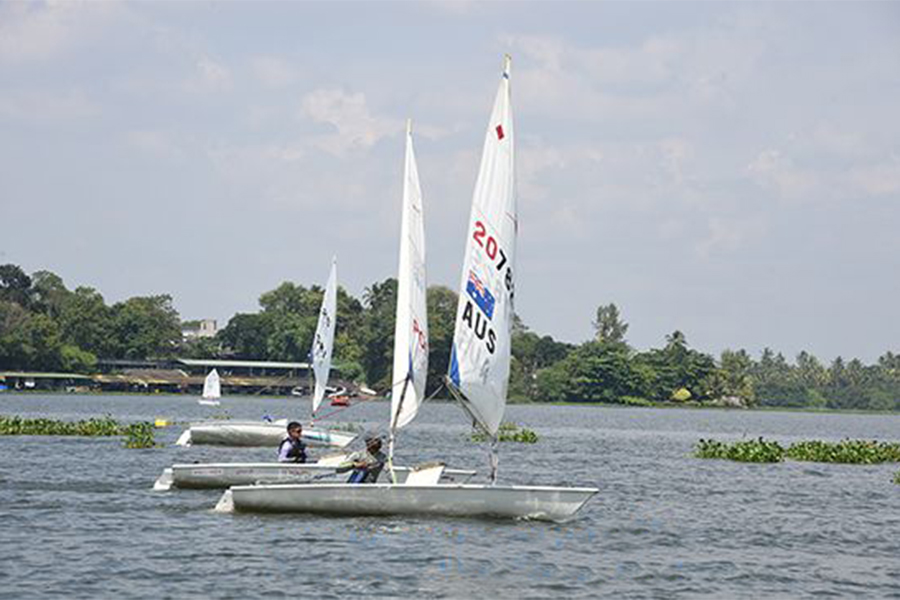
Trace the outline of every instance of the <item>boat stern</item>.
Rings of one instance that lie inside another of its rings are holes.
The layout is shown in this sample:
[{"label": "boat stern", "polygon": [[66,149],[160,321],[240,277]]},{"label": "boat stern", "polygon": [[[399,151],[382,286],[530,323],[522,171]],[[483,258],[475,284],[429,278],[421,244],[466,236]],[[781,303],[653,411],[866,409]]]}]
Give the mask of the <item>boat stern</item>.
[{"label": "boat stern", "polygon": [[235,508],[234,505],[232,492],[229,488],[223,494],[217,503],[214,509],[214,512],[221,513],[233,513]]}]

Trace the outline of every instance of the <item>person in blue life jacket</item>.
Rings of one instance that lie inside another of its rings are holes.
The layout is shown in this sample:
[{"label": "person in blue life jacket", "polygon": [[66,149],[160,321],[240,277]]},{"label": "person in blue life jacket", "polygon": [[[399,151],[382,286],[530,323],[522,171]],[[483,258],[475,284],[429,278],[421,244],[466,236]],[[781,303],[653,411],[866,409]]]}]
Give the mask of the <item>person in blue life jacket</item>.
[{"label": "person in blue life jacket", "polygon": [[303,463],[307,462],[306,445],[301,441],[302,429],[302,425],[298,422],[292,421],[287,426],[287,435],[280,443],[278,449],[278,462]]},{"label": "person in blue life jacket", "polygon": [[382,441],[379,436],[366,436],[366,450],[354,453],[348,456],[346,460],[337,467],[336,472],[340,473],[352,470],[348,483],[375,483],[383,469],[387,458],[381,451]]}]

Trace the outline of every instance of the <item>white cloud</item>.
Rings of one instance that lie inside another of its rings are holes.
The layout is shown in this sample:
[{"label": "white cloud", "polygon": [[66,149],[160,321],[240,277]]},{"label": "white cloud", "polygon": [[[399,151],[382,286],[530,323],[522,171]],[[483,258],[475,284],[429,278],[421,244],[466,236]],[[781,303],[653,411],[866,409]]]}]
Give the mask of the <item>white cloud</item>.
[{"label": "white cloud", "polygon": [[280,58],[272,56],[255,57],[251,62],[251,69],[256,78],[266,86],[273,89],[279,89],[289,86],[295,82],[298,78],[296,70],[289,62]]},{"label": "white cloud", "polygon": [[195,63],[193,76],[188,81],[185,86],[188,91],[205,93],[208,92],[219,92],[232,90],[233,82],[231,72],[227,66],[205,55],[199,57]]},{"label": "white cloud", "polygon": [[301,115],[315,122],[332,125],[337,132],[315,137],[313,141],[316,146],[330,153],[341,156],[354,149],[368,149],[383,137],[403,133],[403,121],[386,117],[376,117],[371,114],[367,105],[365,96],[362,92],[352,93],[331,89],[320,89],[307,94],[303,99],[301,105]]},{"label": "white cloud", "polygon": [[0,97],[0,118],[6,118],[12,120],[22,120],[37,123],[53,123],[77,121],[98,116],[101,112],[100,107],[81,90],[76,89],[61,92],[47,91],[23,91],[11,92]]},{"label": "white cloud", "polygon": [[111,2],[92,2],[72,0],[43,2],[12,1],[0,4],[0,61],[17,62],[49,60],[83,43],[111,24],[125,9],[122,4]]},{"label": "white cloud", "polygon": [[874,164],[855,167],[851,169],[848,175],[850,182],[870,195],[880,196],[900,193],[900,157],[893,156],[888,160]]},{"label": "white cloud", "polygon": [[747,218],[728,218],[717,216],[712,216],[707,219],[707,236],[694,246],[698,255],[705,259],[725,253],[737,251],[755,237],[762,235],[766,229],[759,219]]},{"label": "white cloud", "polygon": [[169,159],[177,161],[181,161],[185,158],[187,153],[183,143],[179,142],[173,134],[169,132],[156,130],[132,130],[125,134],[126,141],[131,146],[141,151],[156,157]]},{"label": "white cloud", "polygon": [[758,154],[754,160],[747,166],[747,171],[756,182],[765,188],[778,193],[781,198],[792,200],[813,199],[813,193],[821,190],[819,176],[815,171],[797,167],[792,159],[776,149],[766,149]]}]

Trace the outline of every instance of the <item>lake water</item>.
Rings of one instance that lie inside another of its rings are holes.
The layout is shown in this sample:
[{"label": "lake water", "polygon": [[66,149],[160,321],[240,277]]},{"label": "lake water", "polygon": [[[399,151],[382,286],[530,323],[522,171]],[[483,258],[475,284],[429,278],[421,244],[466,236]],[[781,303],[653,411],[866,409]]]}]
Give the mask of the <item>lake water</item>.
[{"label": "lake water", "polygon": [[[125,450],[118,438],[0,437],[0,598],[57,597],[304,597],[337,598],[355,595],[394,597],[638,598],[863,596],[900,598],[900,486],[891,481],[899,465],[851,466],[789,462],[769,466],[692,459],[691,448],[700,436],[733,439],[763,435],[778,440],[862,438],[900,440],[900,415],[879,415],[582,407],[510,406],[507,417],[540,433],[536,445],[501,444],[500,482],[592,486],[601,490],[574,520],[564,524],[530,522],[409,518],[329,518],[299,515],[223,515],[212,512],[220,491],[152,492],[152,484],[163,468],[174,462],[272,459],[274,449],[181,448],[173,445],[182,427],[156,430],[162,449]],[[54,396],[0,395],[0,414],[76,419],[107,414],[124,421],[166,418],[184,421],[203,418],[215,411],[183,396]],[[437,459],[486,473],[487,457],[484,447],[467,441],[467,420],[454,404],[430,403],[399,438],[398,461],[407,464]],[[223,407],[236,418],[307,415],[308,402],[243,397],[223,400]],[[376,428],[387,421],[387,403],[368,403],[351,408],[334,419]]]}]

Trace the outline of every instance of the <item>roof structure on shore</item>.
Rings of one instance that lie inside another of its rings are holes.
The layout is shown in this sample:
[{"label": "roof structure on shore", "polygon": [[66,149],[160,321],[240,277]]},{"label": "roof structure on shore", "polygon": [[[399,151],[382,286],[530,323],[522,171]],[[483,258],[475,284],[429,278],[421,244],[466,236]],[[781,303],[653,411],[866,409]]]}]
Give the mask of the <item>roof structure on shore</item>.
[{"label": "roof structure on shore", "polygon": [[8,377],[13,378],[49,379],[91,379],[91,376],[74,373],[37,372],[17,372],[7,371],[5,372],[0,372],[0,378]]},{"label": "roof structure on shore", "polygon": [[306,369],[310,368],[309,363],[303,362],[286,362],[264,361],[234,360],[210,359],[177,359],[177,362],[181,363],[187,366],[198,367],[202,367],[225,368],[230,367],[249,368],[288,369]]}]

